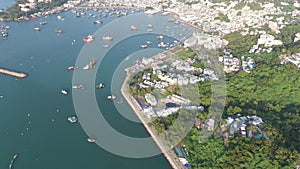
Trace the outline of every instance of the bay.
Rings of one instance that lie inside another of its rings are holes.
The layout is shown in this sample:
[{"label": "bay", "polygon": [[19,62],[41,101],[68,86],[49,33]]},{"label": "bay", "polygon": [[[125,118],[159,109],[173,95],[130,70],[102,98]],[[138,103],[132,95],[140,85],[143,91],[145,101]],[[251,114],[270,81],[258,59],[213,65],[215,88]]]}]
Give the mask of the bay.
[{"label": "bay", "polygon": [[[99,11],[89,10],[85,16],[78,18],[70,11],[21,23],[13,22],[4,22],[11,27],[8,39],[0,41],[0,67],[21,71],[30,75],[25,79],[18,79],[0,74],[0,95],[4,96],[0,100],[0,147],[1,151],[0,156],[1,161],[0,168],[7,168],[12,157],[16,153],[20,154],[14,165],[14,169],[61,169],[65,168],[80,169],[88,169],[105,168],[118,169],[137,169],[141,168],[150,169],[154,168],[167,169],[171,167],[164,157],[160,155],[148,158],[138,159],[121,157],[106,151],[94,144],[89,144],[86,140],[87,136],[79,124],[71,124],[67,121],[67,117],[76,114],[73,105],[71,94],[65,96],[60,93],[61,88],[71,91],[72,83],[72,73],[66,70],[68,66],[74,65],[84,43],[82,41],[83,37],[93,33],[97,30],[118,17],[113,14],[102,18]],[[150,35],[131,37],[127,42],[121,43],[105,56],[105,63],[110,63],[100,67],[97,81],[103,81],[109,84],[112,77],[111,73],[104,74],[100,72],[112,72],[120,62],[133,52],[140,49],[141,42],[152,40],[155,48],[159,42],[155,40],[156,35]],[[109,105],[99,105],[103,111],[115,113],[105,115],[108,121],[121,132],[138,137],[148,137],[149,135],[141,124],[125,120]],[[166,16],[158,16],[166,26],[174,26],[173,22],[168,24]],[[99,100],[107,95],[105,91],[96,93]],[[101,19],[104,23],[100,25],[92,24],[95,19]],[[64,29],[64,34],[55,34],[54,29]],[[64,17],[65,21],[57,20],[58,15]],[[39,26],[42,30],[37,32],[32,29]],[[166,42],[172,42],[174,38],[166,38]],[[134,114],[127,104],[128,113]],[[48,21],[47,25],[39,25],[44,21]],[[97,15],[97,18],[92,18],[89,14]],[[122,84],[122,78],[117,82]]]}]

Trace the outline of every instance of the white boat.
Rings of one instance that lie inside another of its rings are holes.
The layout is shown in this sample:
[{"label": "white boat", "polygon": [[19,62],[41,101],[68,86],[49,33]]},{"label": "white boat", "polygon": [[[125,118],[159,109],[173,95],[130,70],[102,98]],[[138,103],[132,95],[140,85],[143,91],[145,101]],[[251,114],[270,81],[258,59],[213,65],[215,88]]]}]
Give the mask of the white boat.
[{"label": "white boat", "polygon": [[83,89],[84,87],[82,84],[80,85],[75,85],[71,87],[74,89]]},{"label": "white boat", "polygon": [[131,30],[137,30],[138,28],[136,26],[132,25],[130,26]]},{"label": "white boat", "polygon": [[108,41],[112,41],[113,39],[113,37],[109,36],[105,36],[101,39]]},{"label": "white boat", "polygon": [[97,88],[95,89],[99,89],[104,88],[104,85],[105,84],[101,83],[95,87]]},{"label": "white boat", "polygon": [[104,44],[103,47],[104,48],[109,48],[109,45],[108,44]]},{"label": "white boat", "polygon": [[88,36],[83,38],[83,41],[87,43],[91,42],[95,39],[94,36],[90,35],[88,35]]},{"label": "white boat", "polygon": [[109,36],[105,36],[101,39],[108,41],[114,40],[113,39],[113,37]]},{"label": "white boat", "polygon": [[104,23],[100,20],[97,20],[92,23],[96,24],[100,24]]},{"label": "white boat", "polygon": [[67,119],[70,123],[74,123],[78,122],[78,120],[77,116],[70,116],[72,117],[68,117],[68,119]]},{"label": "white boat", "polygon": [[38,27],[35,27],[34,29],[35,31],[39,31],[42,30]]},{"label": "white boat", "polygon": [[67,95],[69,93],[65,90],[61,90],[61,93],[65,95]]},{"label": "white boat", "polygon": [[147,48],[147,45],[145,44],[141,45],[140,47],[144,49]]},{"label": "white boat", "polygon": [[156,37],[158,40],[165,38],[162,36],[164,35],[160,35]]},{"label": "white boat", "polygon": [[87,141],[90,143],[94,143],[96,140],[92,138],[88,138]]},{"label": "white boat", "polygon": [[113,100],[117,97],[114,95],[110,95],[106,97],[108,98],[106,99]]}]

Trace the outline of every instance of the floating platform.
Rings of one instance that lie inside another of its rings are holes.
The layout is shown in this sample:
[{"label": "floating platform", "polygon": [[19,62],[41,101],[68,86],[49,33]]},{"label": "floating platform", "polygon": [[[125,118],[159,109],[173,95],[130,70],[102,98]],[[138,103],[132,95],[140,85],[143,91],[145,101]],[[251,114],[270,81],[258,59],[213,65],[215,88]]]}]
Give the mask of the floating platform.
[{"label": "floating platform", "polygon": [[0,68],[0,72],[1,74],[5,74],[11,76],[19,78],[26,78],[27,76],[28,75],[24,73],[18,72],[13,71]]}]

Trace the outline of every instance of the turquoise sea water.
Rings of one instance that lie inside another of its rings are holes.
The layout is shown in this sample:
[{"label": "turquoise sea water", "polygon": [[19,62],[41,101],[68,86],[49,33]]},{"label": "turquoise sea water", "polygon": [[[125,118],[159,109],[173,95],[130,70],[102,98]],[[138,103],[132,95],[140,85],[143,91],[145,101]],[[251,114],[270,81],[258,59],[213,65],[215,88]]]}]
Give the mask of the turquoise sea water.
[{"label": "turquoise sea water", "polygon": [[0,9],[6,9],[11,6],[15,3],[15,0],[1,0],[0,5]]},{"label": "turquoise sea water", "polygon": [[[67,117],[75,114],[71,94],[65,96],[60,93],[61,88],[71,91],[72,81],[72,72],[65,71],[67,67],[75,64],[77,56],[84,44],[81,38],[93,33],[107,23],[117,18],[116,16],[109,16],[105,18],[100,18],[104,23],[100,25],[93,25],[94,18],[89,17],[89,13],[98,13],[94,11],[88,11],[86,17],[78,18],[71,11],[58,14],[64,17],[66,21],[59,21],[56,15],[20,23],[12,22],[4,22],[11,27],[7,41],[0,39],[0,67],[21,71],[30,75],[25,79],[18,79],[0,74],[0,95],[4,96],[0,100],[0,168],[8,168],[9,163],[15,153],[20,154],[14,165],[14,169],[97,169],[101,168],[120,169],[167,169],[171,167],[162,155],[141,159],[124,158],[110,153],[93,144],[87,143],[87,136],[79,124],[71,124],[67,121]],[[100,66],[96,81],[103,81],[109,84],[111,80],[113,69],[132,52],[140,49],[139,45],[147,40],[153,41],[152,47],[156,47],[155,35],[148,34],[131,38],[117,46],[105,57],[104,64]],[[148,137],[148,133],[141,124],[131,122],[123,118],[113,109],[113,105],[109,104],[105,105],[99,104],[101,110],[114,113],[104,115],[109,123],[120,132],[137,137]],[[110,92],[108,87],[101,91],[96,93],[98,100],[104,97]],[[54,29],[63,29],[64,33],[60,35],[54,33]],[[159,16],[162,22],[169,24],[166,16]],[[41,32],[34,32],[33,27],[41,27]],[[48,25],[40,26],[40,21],[47,21]],[[134,116],[132,110],[127,106],[126,111]],[[172,42],[173,38],[166,38],[166,42]],[[117,82],[122,84],[122,78]],[[72,45],[73,40],[77,41]]]}]

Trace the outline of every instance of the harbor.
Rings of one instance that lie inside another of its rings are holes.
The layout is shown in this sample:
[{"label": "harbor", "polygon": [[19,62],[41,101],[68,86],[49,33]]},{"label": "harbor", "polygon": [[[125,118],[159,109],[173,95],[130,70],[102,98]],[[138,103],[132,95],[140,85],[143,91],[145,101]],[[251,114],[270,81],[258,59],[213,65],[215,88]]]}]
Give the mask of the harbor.
[{"label": "harbor", "polygon": [[[14,167],[30,168],[34,169],[42,166],[46,169],[58,168],[57,164],[60,164],[59,168],[72,168],[76,169],[97,166],[113,168],[129,168],[134,169],[143,168],[147,169],[156,168],[168,169],[172,167],[163,155],[159,155],[141,160],[137,159],[120,158],[102,149],[95,144],[88,144],[87,138],[101,139],[83,132],[80,125],[71,125],[67,118],[75,115],[72,99],[73,93],[82,93],[92,87],[99,99],[99,105],[111,123],[126,134],[141,137],[150,137],[142,125],[133,124],[116,115],[111,104],[120,101],[121,96],[114,91],[109,91],[111,74],[117,65],[128,56],[129,52],[140,50],[141,43],[147,44],[149,48],[156,47],[162,41],[170,43],[174,40],[165,36],[162,40],[157,40],[155,35],[148,34],[138,37],[139,39],[129,41],[121,46],[117,47],[114,54],[109,54],[104,58],[109,60],[109,64],[102,65],[99,72],[103,71],[108,73],[100,73],[94,85],[88,86],[85,81],[72,84],[72,74],[76,72],[90,74],[96,70],[91,63],[90,70],[82,70],[94,58],[96,66],[99,62],[98,53],[84,56],[87,60],[78,65],[75,64],[78,54],[85,43],[82,39],[118,17],[114,14],[107,17],[99,16],[99,11],[87,10],[86,15],[78,18],[72,11],[68,11],[43,18],[39,18],[25,22],[4,22],[3,24],[11,26],[9,38],[2,40],[0,49],[3,53],[0,61],[5,68],[12,68],[17,71],[25,72],[31,79],[23,80],[2,76],[0,94],[4,96],[0,101],[2,112],[1,117],[7,119],[17,119],[19,125],[10,125],[9,120],[5,121],[0,125],[3,130],[0,135],[3,139],[0,146],[4,147],[10,144],[12,139],[17,148],[5,148],[0,156],[3,161],[9,162],[12,158],[7,155],[15,151],[22,155],[22,159],[18,160]],[[92,46],[98,41],[113,47],[112,43],[117,41],[117,35],[110,33],[104,34],[111,37],[112,41],[102,40],[103,36],[97,36],[94,41],[85,45]],[[176,25],[167,21],[168,17],[156,16],[160,23],[166,23],[161,27],[163,32],[167,26]],[[136,32],[144,28],[139,24],[120,25],[127,27],[129,32]],[[98,14],[97,19],[101,20],[104,24],[94,25],[95,18],[89,18],[90,14]],[[53,32],[57,29],[65,30],[61,36]],[[116,99],[112,101],[107,99],[107,95],[116,95]],[[132,31],[129,25],[135,25],[139,30]],[[7,168],[8,163],[0,163],[0,168]],[[99,43],[99,52],[107,50]],[[72,164],[73,160],[81,161],[82,165]],[[58,15],[64,17],[65,21],[57,20]],[[37,32],[32,29],[39,26],[42,30]],[[64,138],[57,141],[50,141],[55,138]],[[40,25],[41,22],[47,22],[47,25]],[[129,109],[128,114],[135,114]],[[65,90],[67,95],[63,94],[61,90]],[[88,158],[81,154],[89,154]],[[154,24],[153,29],[159,29]],[[57,158],[57,163],[51,162]],[[75,153],[78,149],[82,153]],[[76,88],[71,93],[72,87]],[[102,157],[106,160],[98,160]],[[123,80],[118,83],[122,84]],[[32,50],[33,45],[35,50]]]},{"label": "harbor", "polygon": [[1,68],[0,69],[0,73],[3,74],[19,78],[26,78],[27,76],[27,74],[13,71]]}]

